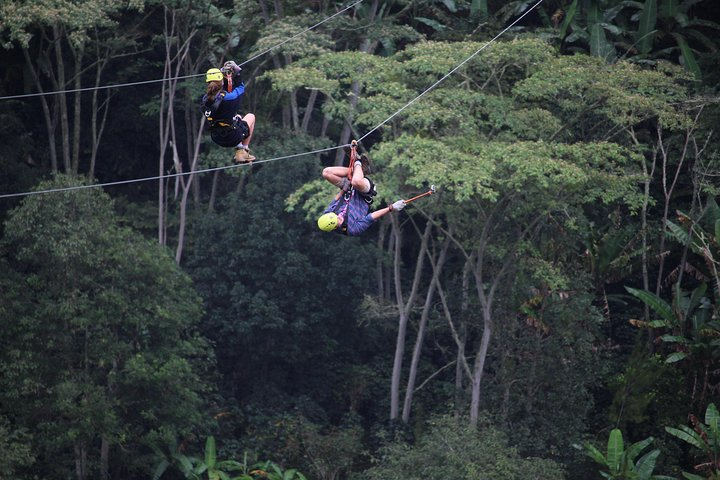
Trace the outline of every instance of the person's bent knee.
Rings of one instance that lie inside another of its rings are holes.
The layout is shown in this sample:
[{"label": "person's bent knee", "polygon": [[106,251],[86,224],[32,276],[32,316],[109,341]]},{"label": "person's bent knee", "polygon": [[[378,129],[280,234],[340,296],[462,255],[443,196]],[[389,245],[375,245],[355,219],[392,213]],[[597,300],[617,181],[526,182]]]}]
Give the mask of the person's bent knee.
[{"label": "person's bent knee", "polygon": [[327,180],[331,180],[331,177],[335,175],[332,172],[332,167],[325,167],[323,170],[322,174],[323,178]]},{"label": "person's bent knee", "polygon": [[353,177],[352,182],[352,186],[357,190],[363,193],[369,192],[370,186],[369,182],[366,178],[362,177]]}]

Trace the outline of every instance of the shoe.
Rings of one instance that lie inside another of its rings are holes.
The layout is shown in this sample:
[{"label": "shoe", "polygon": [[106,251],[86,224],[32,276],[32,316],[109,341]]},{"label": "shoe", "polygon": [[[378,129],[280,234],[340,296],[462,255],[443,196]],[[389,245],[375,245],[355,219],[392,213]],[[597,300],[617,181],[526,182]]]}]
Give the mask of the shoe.
[{"label": "shoe", "polygon": [[245,163],[250,163],[257,158],[250,154],[249,150],[241,149],[243,148],[237,148],[234,157],[234,161],[236,164]]},{"label": "shoe", "polygon": [[369,159],[366,154],[361,154],[359,158],[359,160],[361,163],[362,169],[364,174],[366,175],[370,173],[371,173],[371,168]]}]

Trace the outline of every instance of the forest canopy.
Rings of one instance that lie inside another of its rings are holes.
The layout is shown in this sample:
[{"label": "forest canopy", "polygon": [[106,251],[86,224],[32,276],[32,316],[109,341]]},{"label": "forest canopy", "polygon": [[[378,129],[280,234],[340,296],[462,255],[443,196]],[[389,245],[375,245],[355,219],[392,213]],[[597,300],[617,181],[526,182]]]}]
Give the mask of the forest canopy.
[{"label": "forest canopy", "polygon": [[[718,205],[718,44],[720,6],[710,0],[380,1],[320,3],[254,0],[181,2],[141,0],[127,2],[8,0],[0,4],[0,136],[0,384],[0,478],[47,479],[445,479],[720,479],[718,407],[720,396],[720,209]],[[245,142],[255,161],[234,164],[234,149],[215,143],[206,70],[238,64],[232,83],[243,88],[238,114],[255,121]],[[334,197],[348,202],[364,183],[327,181],[348,166],[370,179],[378,192],[369,206],[370,228],[358,237],[322,232],[315,223]]]}]

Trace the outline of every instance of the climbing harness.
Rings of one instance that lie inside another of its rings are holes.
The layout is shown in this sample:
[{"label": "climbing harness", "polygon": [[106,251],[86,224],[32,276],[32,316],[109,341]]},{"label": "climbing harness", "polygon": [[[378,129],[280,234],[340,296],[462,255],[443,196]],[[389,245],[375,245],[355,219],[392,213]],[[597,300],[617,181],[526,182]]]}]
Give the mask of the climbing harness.
[{"label": "climbing harness", "polygon": [[[209,107],[206,102],[203,106],[205,106],[204,115],[209,123],[211,128],[218,122],[224,121],[221,119],[214,119],[213,117],[215,113],[224,99],[227,93],[226,91],[220,91],[215,97],[213,102]],[[220,126],[228,126],[230,125],[224,124],[220,124]]]}]

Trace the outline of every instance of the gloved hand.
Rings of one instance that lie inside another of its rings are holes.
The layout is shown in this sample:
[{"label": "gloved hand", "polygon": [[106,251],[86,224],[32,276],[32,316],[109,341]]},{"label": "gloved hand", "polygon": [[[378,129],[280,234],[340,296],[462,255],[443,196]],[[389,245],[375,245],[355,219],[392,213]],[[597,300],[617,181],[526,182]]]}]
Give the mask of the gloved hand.
[{"label": "gloved hand", "polygon": [[393,203],[390,207],[390,211],[394,211],[395,210],[399,211],[405,208],[406,204],[405,200],[400,199]]},{"label": "gloved hand", "polygon": [[232,71],[234,75],[235,74],[239,74],[241,70],[241,67],[237,65],[235,61],[229,60],[231,61],[226,61],[224,65],[223,64],[223,69],[227,71]]},{"label": "gloved hand", "polygon": [[347,192],[350,190],[351,186],[352,185],[350,180],[349,179],[344,177],[341,182],[340,188],[343,192]]}]

